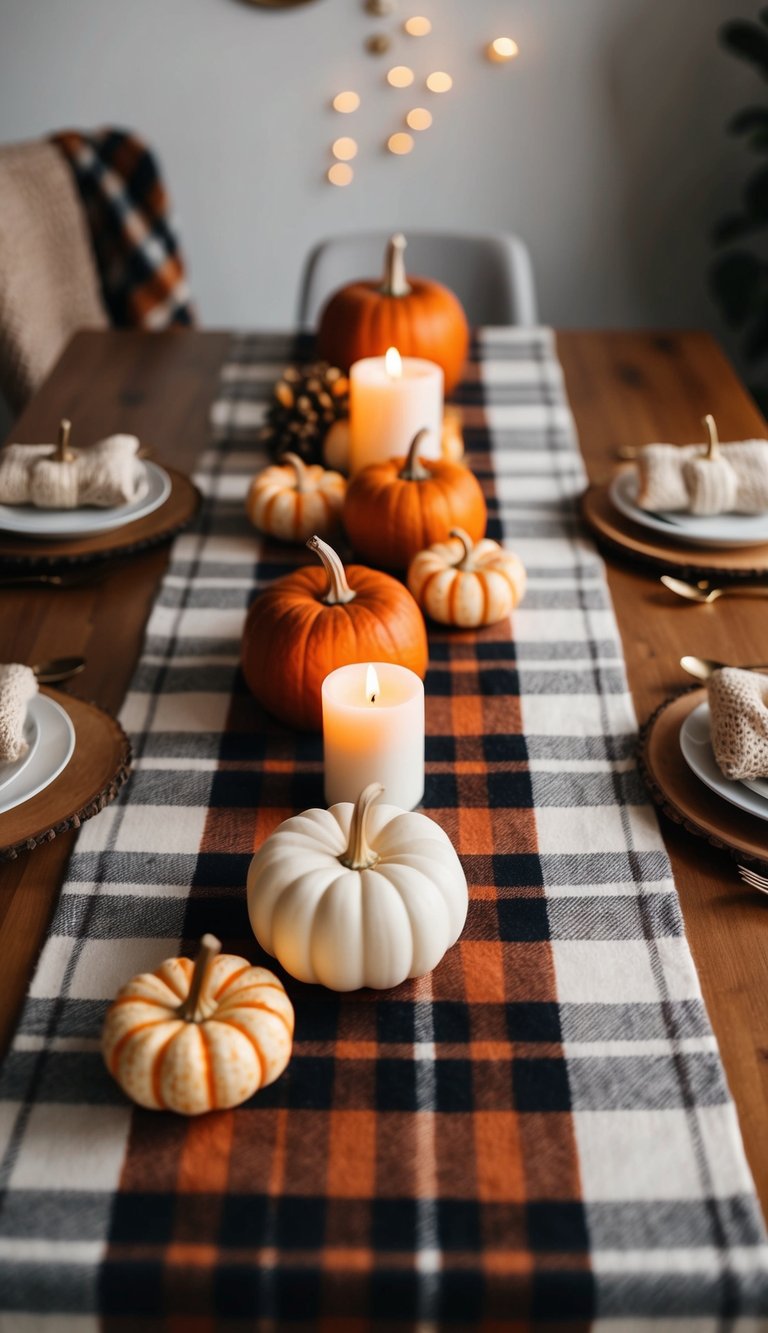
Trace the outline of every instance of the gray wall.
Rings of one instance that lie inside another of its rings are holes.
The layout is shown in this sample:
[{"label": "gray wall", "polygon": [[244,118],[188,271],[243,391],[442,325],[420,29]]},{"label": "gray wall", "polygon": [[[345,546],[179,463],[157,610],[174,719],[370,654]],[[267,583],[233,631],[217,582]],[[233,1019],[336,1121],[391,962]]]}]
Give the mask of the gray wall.
[{"label": "gray wall", "polygon": [[[725,18],[756,12],[756,0],[412,0],[399,0],[399,17],[424,12],[433,19],[433,36],[419,40],[398,37],[392,59],[454,72],[454,91],[430,100],[436,122],[409,159],[395,159],[380,147],[415,97],[383,85],[387,62],[363,54],[362,39],[376,27],[357,0],[323,0],[285,12],[254,8],[233,0],[0,0],[0,140],[16,140],[60,126],[132,125],[158,148],[174,196],[201,313],[205,324],[286,326],[294,316],[300,262],[312,243],[324,234],[376,226],[516,229],[531,244],[543,318],[556,325],[702,325],[719,329],[705,286],[710,223],[734,201],[746,160],[722,130],[730,111],[765,92],[754,74],[718,49],[715,30]],[[362,149],[354,185],[335,189],[324,180],[329,143],[343,132],[356,134]],[[504,32],[517,38],[522,55],[508,67],[491,66],[481,55],[485,41]],[[332,93],[349,86],[359,89],[365,102],[356,116],[339,116],[328,109]]]}]

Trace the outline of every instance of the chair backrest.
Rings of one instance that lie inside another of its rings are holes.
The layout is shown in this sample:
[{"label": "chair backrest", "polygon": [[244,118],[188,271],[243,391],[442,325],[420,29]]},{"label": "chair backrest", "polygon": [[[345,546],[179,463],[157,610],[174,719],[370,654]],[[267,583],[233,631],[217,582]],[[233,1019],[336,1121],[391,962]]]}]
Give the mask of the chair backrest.
[{"label": "chair backrest", "polygon": [[[478,234],[407,232],[406,269],[415,275],[434,278],[452,289],[461,301],[471,325],[534,325],[538,318],[533,272],[528,248],[518,237],[502,233]],[[299,296],[299,322],[303,329],[314,328],[326,299],[339,287],[358,278],[371,278],[381,273],[389,232],[331,237],[315,246],[305,264]]]},{"label": "chair backrest", "polygon": [[108,323],[100,292],[85,216],[69,169],[56,148],[47,141],[35,141],[0,148],[0,389],[13,410],[18,412],[49,371],[73,332],[82,326],[103,327]]}]

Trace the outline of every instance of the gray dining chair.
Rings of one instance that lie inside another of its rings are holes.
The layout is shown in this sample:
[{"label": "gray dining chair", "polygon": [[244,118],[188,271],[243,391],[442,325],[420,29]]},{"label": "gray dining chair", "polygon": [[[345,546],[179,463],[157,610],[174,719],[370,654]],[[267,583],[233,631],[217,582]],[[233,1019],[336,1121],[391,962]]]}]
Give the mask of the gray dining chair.
[{"label": "gray dining chair", "polygon": [[[534,325],[539,321],[532,264],[528,248],[519,237],[504,233],[489,233],[407,232],[406,265],[408,272],[440,281],[453,290],[461,302],[471,325]],[[302,329],[314,329],[326,299],[339,287],[358,278],[369,278],[382,271],[383,259],[390,233],[382,232],[329,237],[315,246],[306,260],[301,281],[299,301],[299,322]]]}]

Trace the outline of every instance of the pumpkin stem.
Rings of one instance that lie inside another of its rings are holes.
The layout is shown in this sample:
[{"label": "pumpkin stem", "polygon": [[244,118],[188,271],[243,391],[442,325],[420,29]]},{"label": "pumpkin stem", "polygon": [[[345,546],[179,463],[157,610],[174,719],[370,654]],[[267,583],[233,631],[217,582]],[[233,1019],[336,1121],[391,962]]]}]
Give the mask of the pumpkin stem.
[{"label": "pumpkin stem", "polygon": [[450,532],[450,537],[458,539],[462,544],[464,549],[462,555],[457,563],[456,567],[465,570],[472,570],[473,566],[472,556],[474,548],[474,543],[466,531],[460,528],[453,528]]},{"label": "pumpkin stem", "polygon": [[429,437],[430,431],[425,428],[417,432],[412,441],[403,468],[398,475],[401,480],[418,481],[429,479],[431,475],[418,458],[418,450],[425,438]]},{"label": "pumpkin stem", "polygon": [[409,295],[412,289],[407,281],[404,254],[407,243],[406,238],[401,232],[389,238],[385,258],[385,269],[381,293],[386,296],[401,297]]},{"label": "pumpkin stem", "polygon": [[286,452],[282,457],[282,462],[293,467],[295,475],[294,480],[296,489],[299,493],[306,491],[306,479],[307,469],[305,464],[301,458],[296,454],[292,452]]},{"label": "pumpkin stem", "polygon": [[178,1018],[186,1022],[201,1022],[203,1016],[199,1006],[201,996],[211,961],[221,950],[221,942],[211,934],[205,934],[201,939],[199,951],[196,960],[188,994],[177,1010]]},{"label": "pumpkin stem", "polygon": [[708,435],[708,442],[707,451],[705,456],[707,460],[714,460],[720,458],[719,438],[716,424],[714,418],[711,414],[707,414],[703,419],[703,424],[707,431]]},{"label": "pumpkin stem", "polygon": [[57,442],[54,455],[55,462],[72,462],[75,456],[69,448],[69,443],[71,431],[71,422],[66,419],[62,419],[59,426]]},{"label": "pumpkin stem", "polygon": [[349,841],[345,853],[338,858],[342,865],[349,869],[358,871],[372,867],[378,862],[379,856],[369,846],[366,835],[367,831],[368,812],[371,806],[385,791],[381,783],[371,783],[363,790],[354,805],[350,827]]},{"label": "pumpkin stem", "polygon": [[356,593],[349,587],[343,563],[333,548],[315,534],[306,543],[307,547],[320,557],[328,577],[328,585],[326,593],[322,600],[327,605],[347,604],[356,598]]}]

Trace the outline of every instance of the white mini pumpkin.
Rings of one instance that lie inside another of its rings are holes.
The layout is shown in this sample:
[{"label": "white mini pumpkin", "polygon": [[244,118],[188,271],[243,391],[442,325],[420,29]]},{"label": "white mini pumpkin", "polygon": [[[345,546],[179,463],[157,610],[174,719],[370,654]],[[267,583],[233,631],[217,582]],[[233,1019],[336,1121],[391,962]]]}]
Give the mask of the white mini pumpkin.
[{"label": "white mini pumpkin", "polygon": [[523,598],[526,586],[526,570],[518,555],[486,537],[475,544],[465,531],[453,528],[448,541],[435,543],[413,557],[407,573],[407,586],[425,614],[437,622],[462,628],[475,628],[496,623],[510,614]]},{"label": "white mini pumpkin", "polygon": [[339,528],[341,508],[346,490],[346,480],[337,472],[328,470],[317,464],[305,464],[298,455],[286,452],[281,463],[268,466],[252,479],[245,506],[250,520],[261,531],[286,542],[305,542],[314,534],[324,537],[333,536]]},{"label": "white mini pumpkin", "polygon": [[446,833],[427,816],[376,803],[384,787],[371,783],[354,803],[339,803],[328,810],[312,809],[284,821],[254,856],[248,873],[248,905],[252,928],[261,946],[295,978],[343,992],[366,987],[386,989],[431,971],[462,933],[468,906],[467,882],[458,857]]}]

